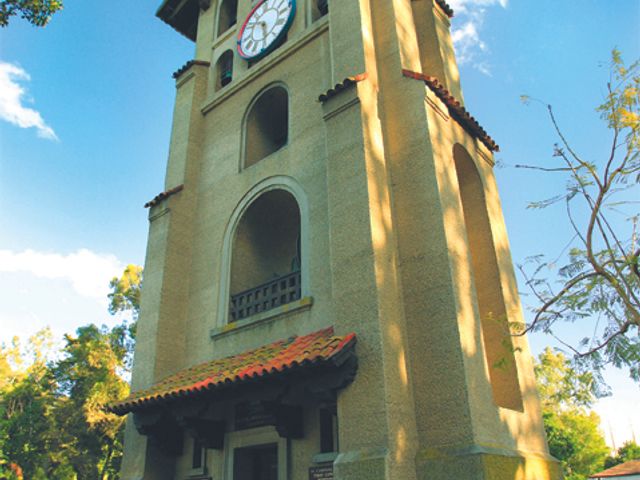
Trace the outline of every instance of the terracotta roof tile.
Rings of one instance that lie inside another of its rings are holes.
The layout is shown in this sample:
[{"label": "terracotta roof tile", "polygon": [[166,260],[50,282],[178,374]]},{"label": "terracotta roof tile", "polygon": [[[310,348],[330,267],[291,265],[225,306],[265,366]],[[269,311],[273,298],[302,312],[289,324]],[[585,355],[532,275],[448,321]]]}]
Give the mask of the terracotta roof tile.
[{"label": "terracotta roof tile", "polygon": [[190,60],[187,62],[181,67],[172,74],[172,77],[177,80],[180,76],[192,67],[192,66],[197,65],[209,67],[210,66],[210,62],[205,61],[201,60]]},{"label": "terracotta roof tile", "polygon": [[472,135],[482,141],[490,151],[499,151],[499,147],[495,142],[480,125],[474,117],[469,114],[456,98],[452,96],[448,90],[441,84],[437,78],[413,71],[403,69],[402,72],[405,77],[417,79],[425,82],[425,83],[447,107],[452,118],[453,118]]},{"label": "terracotta roof tile", "polygon": [[183,190],[184,186],[185,185],[181,184],[171,189],[164,191],[157,195],[151,200],[149,202],[145,203],[144,208],[148,208],[152,207],[156,205],[163,200],[174,194],[179,192]]},{"label": "terracotta roof tile", "polygon": [[188,368],[166,378],[149,388],[132,393],[125,399],[110,405],[109,410],[120,415],[151,405],[155,405],[180,397],[189,397],[225,386],[238,384],[258,378],[263,378],[284,373],[304,366],[327,364],[340,365],[341,353],[349,350],[355,345],[356,337],[354,333],[335,337],[333,327],[324,329],[304,336],[294,336],[236,355],[208,362]]},{"label": "terracotta roof tile", "polygon": [[588,478],[609,478],[622,477],[632,475],[640,475],[640,460],[631,460],[615,466],[598,473],[592,475]]},{"label": "terracotta roof tile", "polygon": [[450,18],[454,16],[454,12],[452,8],[448,5],[446,1],[442,0],[435,0],[435,3],[443,10],[446,15]]},{"label": "terracotta roof tile", "polygon": [[347,88],[352,85],[367,78],[367,72],[347,77],[342,81],[338,83],[332,88],[323,94],[319,95],[318,100],[323,103]]}]

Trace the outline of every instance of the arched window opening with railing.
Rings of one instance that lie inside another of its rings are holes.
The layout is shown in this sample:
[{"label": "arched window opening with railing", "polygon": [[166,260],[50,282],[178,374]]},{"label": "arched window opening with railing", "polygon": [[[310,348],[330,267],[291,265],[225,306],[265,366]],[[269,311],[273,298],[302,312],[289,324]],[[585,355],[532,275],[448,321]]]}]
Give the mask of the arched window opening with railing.
[{"label": "arched window opening with railing", "polygon": [[484,186],[476,166],[469,153],[458,143],[453,149],[453,154],[471,259],[473,280],[479,311],[486,358],[488,366],[494,401],[499,406],[522,411],[522,396],[518,378],[517,369],[505,304],[500,281],[500,273],[485,195]]},{"label": "arched window opening with railing", "polygon": [[244,168],[248,167],[256,163],[285,146],[288,141],[288,126],[289,120],[288,91],[282,86],[278,85],[263,92],[251,105],[245,118],[244,150],[245,154]]},{"label": "arched window opening with railing", "polygon": [[220,89],[231,83],[233,75],[233,53],[231,50],[227,50],[219,57],[216,66],[216,90]]},{"label": "arched window opening with railing", "polygon": [[224,0],[220,6],[218,16],[217,35],[219,36],[224,33],[237,23],[237,0]]},{"label": "arched window opening with railing", "polygon": [[238,222],[233,239],[231,260],[229,322],[237,321],[300,299],[301,295],[301,274],[300,209],[293,195],[285,190],[275,189],[262,194],[248,207]]}]

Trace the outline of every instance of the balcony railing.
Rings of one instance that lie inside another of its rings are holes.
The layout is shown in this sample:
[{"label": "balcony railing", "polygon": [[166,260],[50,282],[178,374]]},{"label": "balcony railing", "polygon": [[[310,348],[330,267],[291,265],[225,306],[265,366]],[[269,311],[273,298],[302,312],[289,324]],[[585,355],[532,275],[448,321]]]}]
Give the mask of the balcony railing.
[{"label": "balcony railing", "polygon": [[229,321],[234,322],[258,313],[270,310],[280,306],[294,301],[300,299],[301,295],[301,277],[300,270],[274,279],[271,281],[245,291],[231,295],[230,304],[230,316]]}]

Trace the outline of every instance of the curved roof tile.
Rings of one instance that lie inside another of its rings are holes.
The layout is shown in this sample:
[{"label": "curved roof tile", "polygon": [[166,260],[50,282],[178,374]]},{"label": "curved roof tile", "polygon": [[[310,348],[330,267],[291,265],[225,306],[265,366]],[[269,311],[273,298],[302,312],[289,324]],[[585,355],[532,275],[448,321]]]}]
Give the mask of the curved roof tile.
[{"label": "curved roof tile", "polygon": [[132,393],[126,398],[108,406],[108,410],[119,415],[177,398],[189,397],[221,387],[247,382],[254,379],[269,377],[307,366],[333,363],[339,366],[342,353],[352,349],[356,341],[355,333],[339,336],[334,335],[333,326],[325,329],[302,336],[295,336],[259,347],[239,354],[193,366],[167,377],[149,388]]}]

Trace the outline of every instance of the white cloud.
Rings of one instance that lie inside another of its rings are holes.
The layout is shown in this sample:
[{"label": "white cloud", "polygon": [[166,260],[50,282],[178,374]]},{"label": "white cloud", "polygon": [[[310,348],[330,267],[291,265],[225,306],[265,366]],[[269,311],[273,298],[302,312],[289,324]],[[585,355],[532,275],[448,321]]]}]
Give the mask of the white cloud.
[{"label": "white cloud", "polygon": [[106,301],[109,290],[108,284],[111,279],[122,274],[124,266],[114,255],[95,253],[86,249],[81,249],[76,252],[66,255],[28,250],[21,252],[14,252],[10,250],[0,250],[0,272],[27,272],[37,277],[51,279],[63,279],[69,282],[77,294],[94,299],[102,303]]},{"label": "white cloud", "polygon": [[46,124],[38,111],[24,106],[23,102],[25,99],[26,90],[18,83],[21,81],[29,81],[30,77],[28,73],[19,66],[0,61],[0,118],[8,122],[23,128],[36,128],[40,137],[52,140],[59,140],[52,128]]},{"label": "white cloud", "polygon": [[481,32],[487,12],[487,8],[492,7],[499,6],[503,8],[507,8],[508,0],[450,0],[449,2],[455,13],[454,21],[452,29],[452,38],[457,55],[457,58],[460,65],[469,64],[481,72],[489,76],[491,75],[490,67],[486,60],[486,55],[490,52],[488,47],[481,37]]},{"label": "white cloud", "polygon": [[449,5],[453,8],[456,15],[466,14],[471,10],[498,5],[504,8],[508,5],[508,0],[448,0]]}]

